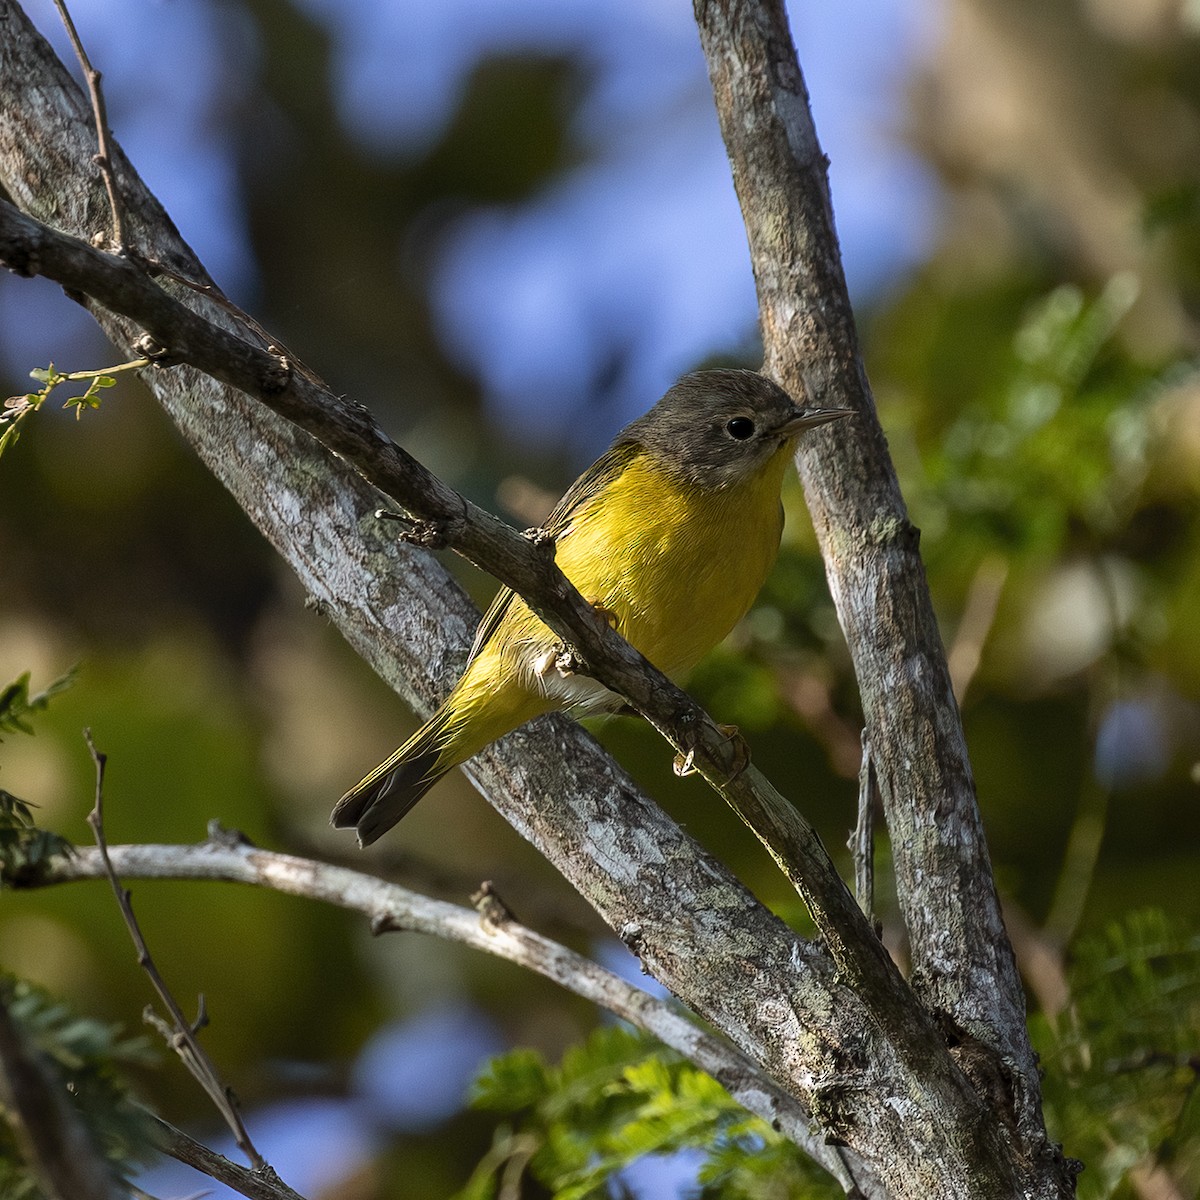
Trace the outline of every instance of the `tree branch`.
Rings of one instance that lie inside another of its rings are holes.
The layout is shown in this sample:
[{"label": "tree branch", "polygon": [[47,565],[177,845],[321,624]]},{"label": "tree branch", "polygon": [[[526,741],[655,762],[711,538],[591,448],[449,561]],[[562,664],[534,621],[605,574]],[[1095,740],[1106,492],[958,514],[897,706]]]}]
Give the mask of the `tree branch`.
[{"label": "tree branch", "polygon": [[[42,874],[22,886],[44,886],[84,880],[111,879],[110,869],[124,879],[199,880],[248,884],[358,912],[369,918],[373,933],[416,932],[455,941],[527,968],[647,1032],[717,1079],[739,1103],[792,1140],[848,1187],[852,1186],[839,1153],[812,1132],[812,1114],[739,1050],[702,1029],[674,1005],[655,998],[574,951],[520,924],[485,890],[478,911],[426,897],[395,884],[358,871],[256,848],[232,834],[216,833],[197,845],[121,845],[102,849],[80,848],[68,858],[53,859]],[[636,942],[633,930],[625,935]]]},{"label": "tree branch", "polygon": [[267,1163],[255,1168],[248,1168],[232,1162],[166,1121],[147,1111],[147,1116],[153,1127],[158,1148],[166,1155],[205,1174],[251,1200],[305,1200],[302,1196],[280,1180],[275,1171]]},{"label": "tree branch", "polygon": [[[171,1018],[169,1023],[154,1019],[169,1046],[177,1055],[211,1101],[256,1172],[270,1168],[253,1143],[243,1121],[233,1092],[221,1079],[205,1048],[200,1043],[197,1035],[204,1022],[203,1016],[194,1023],[188,1021],[153,959],[132,906],[131,895],[123,886],[109,855],[103,820],[105,772],[107,757],[96,748],[89,730],[85,730],[84,737],[95,767],[95,801],[88,818],[101,864],[135,948],[138,962],[147,975]],[[203,997],[199,1005],[203,1014]]]},{"label": "tree branch", "polygon": [[864,729],[861,740],[862,755],[860,768],[857,819],[855,827],[847,844],[852,853],[855,870],[855,895],[861,909],[870,921],[875,922],[874,903],[874,807],[878,792],[870,742]]},{"label": "tree branch", "polygon": [[1026,1033],[1024,997],[996,895],[962,727],[918,549],[919,534],[909,521],[863,366],[834,228],[825,157],[818,141],[782,0],[695,0],[695,10],[751,249],[768,370],[787,388],[809,387],[827,404],[856,408],[861,430],[853,442],[818,431],[798,448],[797,462],[837,610],[853,658],[892,845],[900,901],[911,944],[914,988],[955,1028],[994,1049],[997,1070],[1010,1076],[1016,1122],[1026,1152],[1051,1188],[1061,1160],[1048,1146],[1041,1115],[1037,1066]]},{"label": "tree branch", "polygon": [[101,73],[93,67],[64,0],[53,0],[85,77],[93,110],[98,148],[94,159],[100,170],[109,201],[112,223],[112,246],[119,254],[125,251],[125,236],[122,206],[112,158],[111,135],[107,119],[107,110],[101,82]]}]

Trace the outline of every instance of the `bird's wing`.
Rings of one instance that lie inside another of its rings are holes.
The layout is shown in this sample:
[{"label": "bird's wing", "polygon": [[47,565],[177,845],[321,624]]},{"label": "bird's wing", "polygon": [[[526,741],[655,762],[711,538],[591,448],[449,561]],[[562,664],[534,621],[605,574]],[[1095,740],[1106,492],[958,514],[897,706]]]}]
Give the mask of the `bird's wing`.
[{"label": "bird's wing", "polygon": [[[555,506],[540,528],[557,541],[569,535],[572,517],[586,502],[593,498],[621,473],[641,449],[637,444],[625,442],[613,446],[584,472],[571,486]],[[468,665],[475,659],[501,622],[515,595],[511,588],[504,587],[496,595],[480,623],[469,656]]]}]

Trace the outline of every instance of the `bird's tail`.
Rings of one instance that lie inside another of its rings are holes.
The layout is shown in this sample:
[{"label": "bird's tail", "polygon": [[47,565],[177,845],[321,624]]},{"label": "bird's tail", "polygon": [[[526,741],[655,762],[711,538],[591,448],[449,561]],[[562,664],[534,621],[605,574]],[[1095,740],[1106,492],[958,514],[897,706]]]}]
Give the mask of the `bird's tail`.
[{"label": "bird's tail", "polygon": [[430,788],[461,759],[448,752],[448,716],[442,708],[392,755],[340,798],[332,812],[331,823],[338,828],[356,827],[360,846],[368,846],[403,818]]}]

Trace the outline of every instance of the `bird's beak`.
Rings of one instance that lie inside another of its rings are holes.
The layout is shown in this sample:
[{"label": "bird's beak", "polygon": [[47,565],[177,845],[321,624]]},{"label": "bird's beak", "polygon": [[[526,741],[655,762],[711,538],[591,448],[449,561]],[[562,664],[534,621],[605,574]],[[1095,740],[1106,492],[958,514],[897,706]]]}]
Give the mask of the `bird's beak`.
[{"label": "bird's beak", "polygon": [[790,437],[804,430],[831,422],[853,414],[856,410],[849,408],[796,408],[793,415],[776,431],[780,437]]}]

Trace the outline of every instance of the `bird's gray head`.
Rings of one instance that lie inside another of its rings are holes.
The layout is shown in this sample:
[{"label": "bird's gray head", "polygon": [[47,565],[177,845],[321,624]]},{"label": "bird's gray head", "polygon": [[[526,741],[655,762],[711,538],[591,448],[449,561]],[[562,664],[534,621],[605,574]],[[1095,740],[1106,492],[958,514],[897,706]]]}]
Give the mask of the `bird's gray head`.
[{"label": "bird's gray head", "polygon": [[626,427],[613,444],[635,444],[644,447],[666,471],[699,486],[716,490],[734,485],[751,477],[803,430],[849,414],[849,409],[822,409],[796,403],[782,388],[764,376],[748,370],[719,369],[693,372],[680,378],[649,412]]}]

